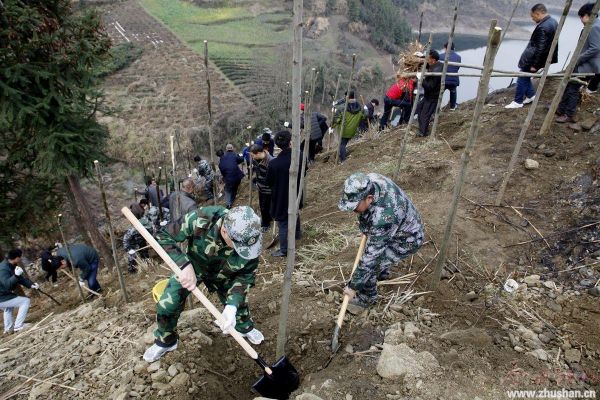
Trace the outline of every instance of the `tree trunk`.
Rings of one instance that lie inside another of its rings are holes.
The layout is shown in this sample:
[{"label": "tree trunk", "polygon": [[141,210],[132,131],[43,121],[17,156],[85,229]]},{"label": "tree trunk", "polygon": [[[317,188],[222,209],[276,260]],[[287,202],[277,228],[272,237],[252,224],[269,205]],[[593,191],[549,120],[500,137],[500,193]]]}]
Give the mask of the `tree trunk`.
[{"label": "tree trunk", "polygon": [[67,178],[70,191],[72,195],[79,213],[81,223],[86,231],[94,247],[100,254],[106,263],[112,265],[113,263],[112,254],[104,238],[98,229],[97,224],[90,210],[90,207],[81,189],[79,178],[74,175],[69,175]]}]

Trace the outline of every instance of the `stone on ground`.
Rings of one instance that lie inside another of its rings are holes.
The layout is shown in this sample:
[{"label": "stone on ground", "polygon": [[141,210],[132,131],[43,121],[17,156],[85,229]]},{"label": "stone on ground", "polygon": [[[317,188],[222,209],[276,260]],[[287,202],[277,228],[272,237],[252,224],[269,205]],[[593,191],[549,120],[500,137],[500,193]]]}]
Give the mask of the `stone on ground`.
[{"label": "stone on ground", "polygon": [[416,379],[425,374],[429,374],[439,367],[438,362],[432,354],[426,351],[418,353],[405,344],[391,345],[384,343],[382,352],[376,368],[378,374],[384,378],[399,379]]},{"label": "stone on ground", "polygon": [[464,345],[471,345],[475,347],[483,348],[492,345],[492,338],[485,330],[477,328],[470,328],[465,330],[456,330],[444,333],[440,337],[440,339],[450,342],[451,344]]},{"label": "stone on ground", "polygon": [[525,168],[529,170],[535,169],[539,168],[539,162],[536,161],[532,159],[526,159],[525,162]]}]

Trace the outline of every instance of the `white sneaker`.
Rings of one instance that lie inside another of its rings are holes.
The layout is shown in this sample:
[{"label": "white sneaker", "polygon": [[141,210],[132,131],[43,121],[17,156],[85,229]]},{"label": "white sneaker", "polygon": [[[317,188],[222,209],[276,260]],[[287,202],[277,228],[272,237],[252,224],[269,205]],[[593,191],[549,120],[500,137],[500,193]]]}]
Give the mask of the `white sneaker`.
[{"label": "white sneaker", "polygon": [[143,356],[144,361],[150,363],[154,362],[158,360],[165,354],[172,351],[176,350],[179,342],[175,342],[175,344],[170,347],[162,347],[154,344],[146,350]]},{"label": "white sneaker", "polygon": [[524,99],[523,104],[525,105],[530,104],[534,101],[536,96],[535,95],[531,97],[532,98],[527,97]]},{"label": "white sneaker", "polygon": [[257,345],[261,344],[264,340],[264,336],[260,331],[255,328],[253,329],[247,333],[242,333],[242,336],[248,339],[249,342],[255,345]]},{"label": "white sneaker", "polygon": [[14,326],[14,332],[16,332],[29,329],[31,326],[31,324],[27,323],[25,323],[19,327]]},{"label": "white sneaker", "polygon": [[522,108],[523,106],[523,104],[512,101],[512,102],[504,107],[506,109],[515,109]]}]

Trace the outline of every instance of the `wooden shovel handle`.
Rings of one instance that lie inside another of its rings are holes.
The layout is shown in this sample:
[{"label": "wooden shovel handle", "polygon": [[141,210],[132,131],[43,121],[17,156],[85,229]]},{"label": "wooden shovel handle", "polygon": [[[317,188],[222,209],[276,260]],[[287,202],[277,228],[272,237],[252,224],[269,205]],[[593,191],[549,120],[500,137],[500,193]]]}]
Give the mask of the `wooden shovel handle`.
[{"label": "wooden shovel handle", "polygon": [[[182,271],[150,233],[143,226],[127,207],[123,207],[121,211],[129,221],[144,238],[147,242],[157,253],[179,279],[182,275]],[[191,292],[213,316],[218,322],[225,323],[221,313],[197,287]],[[258,354],[233,326],[228,332],[240,345],[252,359],[256,360],[259,356]],[[265,371],[270,374],[270,368],[266,367]]]},{"label": "wooden shovel handle", "polygon": [[[354,263],[350,278],[351,279],[358,265],[364,251],[367,239],[367,236],[363,234],[361,240],[360,244]],[[337,320],[336,325],[341,328],[343,321],[347,308],[350,299],[348,295],[344,295],[344,297],[340,311]]]}]

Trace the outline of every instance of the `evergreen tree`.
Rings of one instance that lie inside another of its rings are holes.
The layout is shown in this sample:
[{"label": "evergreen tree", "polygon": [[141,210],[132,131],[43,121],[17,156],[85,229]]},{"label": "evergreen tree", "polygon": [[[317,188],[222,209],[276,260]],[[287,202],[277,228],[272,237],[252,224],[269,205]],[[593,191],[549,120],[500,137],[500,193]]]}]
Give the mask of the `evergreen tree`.
[{"label": "evergreen tree", "polygon": [[84,224],[94,244],[107,259],[108,247],[99,233],[79,187],[79,178],[88,174],[94,159],[102,159],[104,146],[108,136],[106,129],[97,123],[95,115],[102,103],[101,93],[96,89],[97,79],[95,71],[106,56],[111,42],[102,29],[99,16],[93,10],[74,15],[70,0],[4,0],[0,5],[0,143],[0,187],[3,191],[0,201],[0,213],[9,219],[0,227],[0,239],[6,239],[15,231],[22,234],[28,231],[34,223],[46,221],[52,224],[56,217],[46,215],[62,200],[65,182],[73,193]]}]

